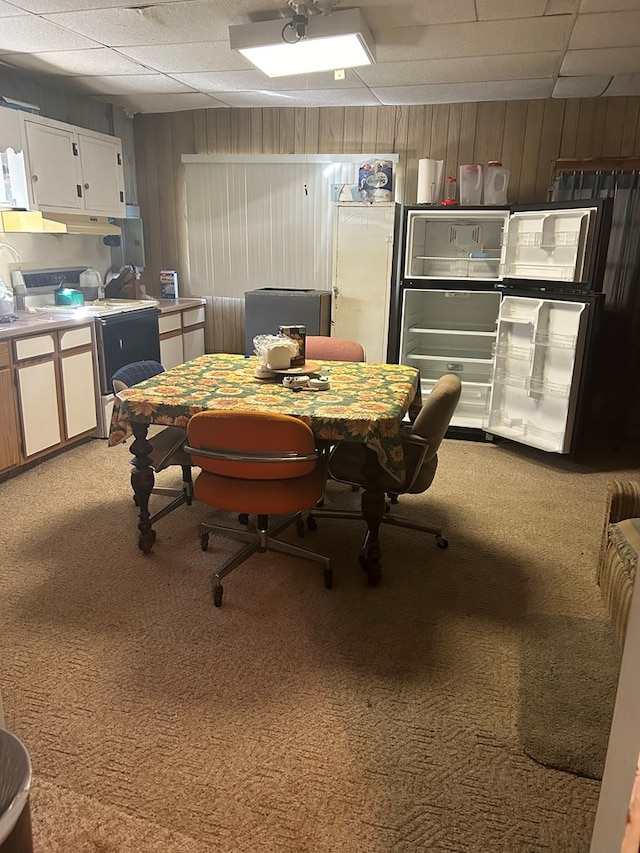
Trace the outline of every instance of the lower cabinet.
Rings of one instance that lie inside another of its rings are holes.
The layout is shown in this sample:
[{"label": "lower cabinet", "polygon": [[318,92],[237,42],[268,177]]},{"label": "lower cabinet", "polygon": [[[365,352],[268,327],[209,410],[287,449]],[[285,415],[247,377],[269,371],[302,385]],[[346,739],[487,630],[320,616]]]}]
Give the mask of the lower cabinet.
[{"label": "lower cabinet", "polygon": [[15,389],[11,364],[10,343],[6,342],[0,342],[0,399],[3,403],[0,407],[0,473],[19,464],[21,458],[20,451],[20,439]]},{"label": "lower cabinet", "polygon": [[188,308],[170,313],[161,314],[159,321],[161,361],[166,370],[204,354],[205,350],[205,334],[204,329],[205,309],[203,305],[192,308]]},{"label": "lower cabinet", "polygon": [[17,400],[17,432],[22,444],[22,451],[16,464],[44,454],[94,432],[97,425],[93,323],[86,326],[15,339],[13,343],[13,367]]}]

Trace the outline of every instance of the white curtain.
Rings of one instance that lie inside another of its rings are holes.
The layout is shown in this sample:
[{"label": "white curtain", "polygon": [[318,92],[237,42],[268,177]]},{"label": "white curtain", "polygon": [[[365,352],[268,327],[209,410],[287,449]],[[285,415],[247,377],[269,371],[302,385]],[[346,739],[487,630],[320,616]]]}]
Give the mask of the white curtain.
[{"label": "white curtain", "polygon": [[[332,277],[333,207],[331,196],[331,184],[357,183],[359,165],[374,155],[296,155],[248,156],[185,155],[190,272],[192,292],[208,296],[242,298],[246,291],[267,287],[330,289]],[[375,155],[383,158],[397,160],[397,155]]]}]

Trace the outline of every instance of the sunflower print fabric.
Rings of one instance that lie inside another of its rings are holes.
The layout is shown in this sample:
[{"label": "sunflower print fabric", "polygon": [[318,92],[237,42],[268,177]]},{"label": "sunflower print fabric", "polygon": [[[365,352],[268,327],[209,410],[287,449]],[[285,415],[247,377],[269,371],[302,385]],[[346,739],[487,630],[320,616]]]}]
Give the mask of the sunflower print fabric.
[{"label": "sunflower print fabric", "polygon": [[401,421],[409,409],[414,416],[421,404],[418,370],[404,365],[345,362],[320,362],[322,373],[330,379],[330,390],[293,392],[278,381],[263,382],[254,378],[254,371],[259,362],[258,358],[227,354],[202,355],[120,393],[115,399],[108,445],[114,446],[132,434],[132,421],[149,424],[186,426],[193,414],[210,409],[249,410],[293,415],[307,423],[317,439],[334,443],[343,440],[361,442],[376,450],[380,463],[392,476],[403,479],[405,470],[400,434]]}]

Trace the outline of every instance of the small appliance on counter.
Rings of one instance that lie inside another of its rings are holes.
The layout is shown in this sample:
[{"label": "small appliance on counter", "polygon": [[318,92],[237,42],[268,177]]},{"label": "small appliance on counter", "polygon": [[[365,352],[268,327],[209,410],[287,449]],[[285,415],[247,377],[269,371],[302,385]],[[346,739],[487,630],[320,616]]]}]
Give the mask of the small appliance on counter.
[{"label": "small appliance on counter", "polygon": [[54,292],[54,304],[57,306],[79,306],[84,304],[84,296],[81,290],[68,287],[64,285],[60,285]]}]

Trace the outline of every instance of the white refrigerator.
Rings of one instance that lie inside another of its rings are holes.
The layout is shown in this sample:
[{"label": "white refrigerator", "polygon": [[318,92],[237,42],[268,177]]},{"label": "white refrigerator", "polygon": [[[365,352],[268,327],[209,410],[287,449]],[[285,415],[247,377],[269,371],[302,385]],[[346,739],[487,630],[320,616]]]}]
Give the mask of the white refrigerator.
[{"label": "white refrigerator", "polygon": [[581,207],[564,203],[503,208],[480,208],[416,206],[404,210],[401,274],[391,311],[392,343],[400,363],[412,364],[420,369],[423,398],[427,395],[442,373],[453,372],[462,378],[462,395],[451,426],[461,437],[500,436],[550,452],[571,453],[575,450],[598,317],[602,301],[601,290],[611,217],[610,199],[590,201]]}]

